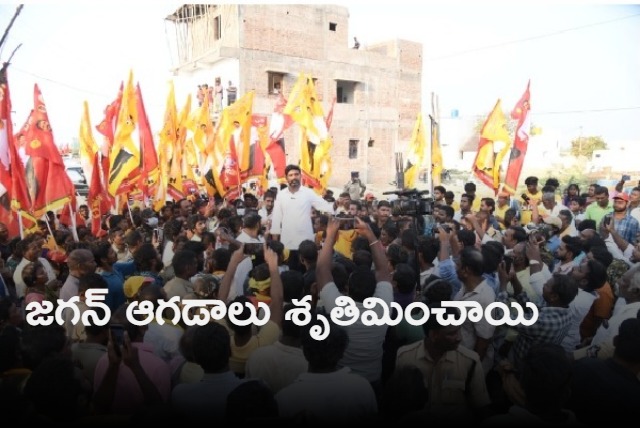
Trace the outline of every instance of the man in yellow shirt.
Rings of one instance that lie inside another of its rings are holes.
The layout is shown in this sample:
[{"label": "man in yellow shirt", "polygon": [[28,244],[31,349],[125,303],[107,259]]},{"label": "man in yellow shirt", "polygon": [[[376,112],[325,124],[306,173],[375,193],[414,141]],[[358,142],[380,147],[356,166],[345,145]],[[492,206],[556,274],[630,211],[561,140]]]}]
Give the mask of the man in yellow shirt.
[{"label": "man in yellow shirt", "polygon": [[510,197],[509,193],[505,192],[500,192],[497,199],[497,203],[495,207],[494,216],[498,222],[501,230],[504,230],[506,227],[504,223],[504,220],[506,212],[510,207]]},{"label": "man in yellow shirt", "polygon": [[536,201],[540,214],[543,214],[542,210],[545,208],[541,205],[542,193],[538,188],[538,177],[530,176],[525,179],[525,184],[528,190],[523,195],[523,201],[521,213],[521,220],[522,226],[532,222],[532,212],[531,201]]}]

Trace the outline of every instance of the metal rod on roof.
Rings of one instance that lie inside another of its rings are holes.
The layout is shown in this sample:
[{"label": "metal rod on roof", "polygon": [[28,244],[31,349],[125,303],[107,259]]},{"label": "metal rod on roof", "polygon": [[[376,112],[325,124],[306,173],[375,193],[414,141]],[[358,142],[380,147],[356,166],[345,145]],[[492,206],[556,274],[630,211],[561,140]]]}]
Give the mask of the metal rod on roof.
[{"label": "metal rod on roof", "polygon": [[0,48],[2,47],[5,41],[8,36],[10,30],[14,23],[24,6],[23,4],[20,4],[16,9],[15,13],[4,32],[4,33],[1,40],[0,38]]}]

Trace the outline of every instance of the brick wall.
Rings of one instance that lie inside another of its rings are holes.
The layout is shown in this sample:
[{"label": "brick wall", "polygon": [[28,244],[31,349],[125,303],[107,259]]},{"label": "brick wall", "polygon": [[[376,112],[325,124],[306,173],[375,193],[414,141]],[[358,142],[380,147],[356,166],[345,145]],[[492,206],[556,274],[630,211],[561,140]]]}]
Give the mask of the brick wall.
[{"label": "brick wall", "polygon": [[[393,40],[364,49],[352,50],[353,40],[349,39],[348,22],[349,10],[343,6],[302,5],[240,5],[231,21],[237,21],[239,30],[237,37],[227,34],[224,39],[239,40],[239,47],[232,50],[240,62],[241,88],[257,91],[253,111],[263,114],[271,113],[276,97],[268,94],[268,71],[285,73],[283,91],[286,97],[300,72],[306,72],[318,79],[317,91],[326,113],[337,90],[336,80],[357,82],[352,99],[349,103],[336,104],[331,132],[333,140],[332,158],[333,162],[333,173],[330,186],[342,186],[350,177],[350,171],[357,169],[364,180],[382,186],[395,179],[394,151],[403,149],[409,140],[416,117],[422,106],[422,45],[411,41]],[[288,162],[297,163],[299,154],[297,125],[285,135]],[[349,159],[349,139],[358,140],[358,157]],[[330,23],[335,23],[335,32],[330,29]],[[370,138],[373,142],[369,148]]]}]

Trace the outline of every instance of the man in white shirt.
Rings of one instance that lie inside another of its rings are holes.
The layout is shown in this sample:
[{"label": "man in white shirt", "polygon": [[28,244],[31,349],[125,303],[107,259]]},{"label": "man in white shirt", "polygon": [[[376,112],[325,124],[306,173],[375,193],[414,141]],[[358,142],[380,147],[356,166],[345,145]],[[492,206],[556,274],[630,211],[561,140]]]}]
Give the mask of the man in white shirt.
[{"label": "man in white shirt", "polygon": [[16,290],[16,294],[17,298],[25,297],[27,287],[22,277],[22,271],[27,264],[38,261],[43,265],[49,281],[56,279],[56,275],[51,265],[48,260],[40,256],[42,253],[42,248],[44,241],[40,236],[33,234],[26,237],[22,242],[23,248],[23,258],[17,266],[13,274],[13,278]]},{"label": "man in white shirt", "polygon": [[289,259],[289,265],[291,269],[296,269],[299,262],[297,251],[301,242],[305,240],[314,240],[314,235],[310,209],[314,208],[321,212],[334,213],[333,205],[326,201],[312,190],[301,185],[301,169],[296,165],[288,165],[285,170],[288,187],[278,192],[273,210],[271,227],[270,231],[273,239],[281,241],[286,249],[290,250]]},{"label": "man in white shirt", "polygon": [[555,194],[551,192],[544,192],[542,198],[542,203],[544,207],[547,211],[550,216],[558,217],[561,210],[569,210],[567,207],[557,202]]},{"label": "man in white shirt", "polygon": [[270,229],[270,225],[272,218],[273,210],[274,206],[274,202],[276,198],[276,194],[271,190],[267,190],[264,194],[262,207],[257,211],[261,218],[262,226],[264,229],[265,233],[269,233]]}]

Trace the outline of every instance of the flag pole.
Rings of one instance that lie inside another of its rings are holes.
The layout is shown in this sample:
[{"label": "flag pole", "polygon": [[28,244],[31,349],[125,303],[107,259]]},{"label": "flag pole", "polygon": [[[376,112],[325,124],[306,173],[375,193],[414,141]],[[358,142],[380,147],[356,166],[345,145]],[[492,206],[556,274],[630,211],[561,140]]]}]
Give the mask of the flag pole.
[{"label": "flag pole", "polygon": [[19,226],[20,234],[21,239],[24,239],[24,237],[23,221],[22,217],[21,210],[19,210],[17,211],[18,217],[18,222]]},{"label": "flag pole", "polygon": [[53,237],[54,247],[55,250],[58,250],[58,246],[55,240],[55,237],[50,225],[49,219],[46,213],[44,215],[43,213],[43,218],[47,226],[47,228],[51,237]]},{"label": "flag pole", "polygon": [[71,201],[68,202],[69,205],[69,209],[71,222],[71,227],[72,235],[74,239],[75,242],[79,242],[79,238],[77,232],[77,227],[75,213],[72,206]]},{"label": "flag pole", "polygon": [[129,193],[126,194],[127,207],[128,211],[132,226],[136,226],[135,225],[133,217],[131,210],[131,207],[129,201]]}]

